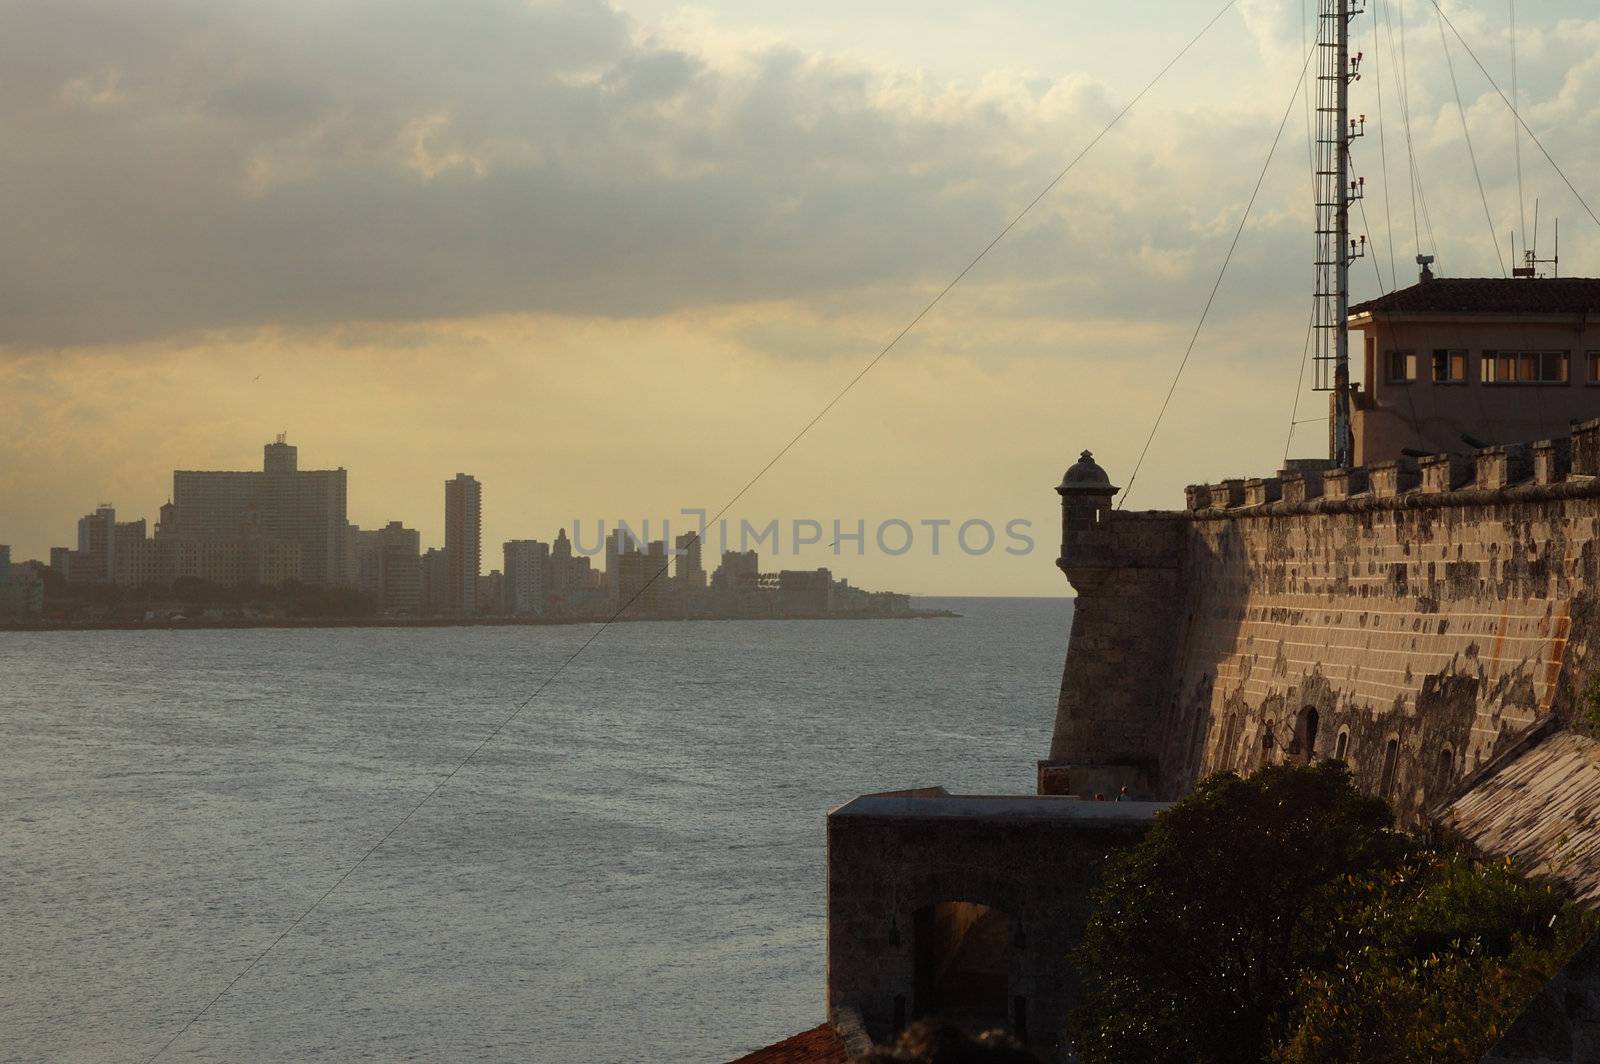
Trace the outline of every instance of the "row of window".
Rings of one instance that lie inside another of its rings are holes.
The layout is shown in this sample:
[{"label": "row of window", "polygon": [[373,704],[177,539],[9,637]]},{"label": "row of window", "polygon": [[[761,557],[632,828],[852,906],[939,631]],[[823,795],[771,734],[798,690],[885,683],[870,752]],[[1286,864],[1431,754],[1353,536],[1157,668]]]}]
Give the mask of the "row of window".
[{"label": "row of window", "polygon": [[[1480,382],[1493,385],[1565,385],[1571,382],[1571,353],[1567,351],[1502,351],[1484,350],[1478,360]],[[1469,378],[1469,352],[1464,349],[1437,349],[1432,352],[1429,379],[1436,384],[1466,384]],[[1391,350],[1385,353],[1385,379],[1387,384],[1408,384],[1419,380],[1420,360],[1417,351]],[[1585,353],[1586,385],[1600,385],[1600,351],[1589,351]]]}]

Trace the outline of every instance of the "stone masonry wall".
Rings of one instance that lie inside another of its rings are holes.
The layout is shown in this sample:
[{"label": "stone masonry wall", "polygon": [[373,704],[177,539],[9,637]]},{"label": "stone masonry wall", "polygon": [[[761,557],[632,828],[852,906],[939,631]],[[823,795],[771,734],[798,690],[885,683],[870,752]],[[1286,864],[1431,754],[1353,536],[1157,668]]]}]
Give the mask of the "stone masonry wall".
[{"label": "stone masonry wall", "polygon": [[971,818],[864,816],[835,813],[828,822],[828,1001],[830,1018],[843,1009],[856,1010],[874,1039],[891,1040],[898,1026],[916,1017],[915,927],[917,911],[940,901],[974,902],[1003,911],[1012,921],[1007,994],[1026,1008],[1026,1041],[1046,1060],[1064,1059],[1066,1015],[1078,1000],[1078,978],[1070,960],[1090,911],[1089,894],[1109,853],[1135,843],[1148,829],[1152,813],[1141,804],[1070,802],[1084,808],[1084,820],[1007,816]]},{"label": "stone masonry wall", "polygon": [[[1596,540],[1600,535],[1600,499],[1590,497],[1362,511],[1200,518],[1190,524],[1185,563],[1185,633],[1160,754],[1167,790],[1180,793],[1211,771],[1252,769],[1274,759],[1334,756],[1340,750],[1365,790],[1386,792],[1410,816],[1447,792],[1570,693],[1569,645],[1588,640],[1596,580]],[[1306,749],[1305,707],[1316,709],[1314,749]],[[1384,779],[1389,742],[1398,742],[1394,770]]]},{"label": "stone masonry wall", "polygon": [[[1151,796],[1176,798],[1211,771],[1253,769],[1274,760],[1342,755],[1365,790],[1389,793],[1406,819],[1414,819],[1537,720],[1568,708],[1589,679],[1600,571],[1600,422],[1588,422],[1567,439],[1350,470],[1292,469],[1278,477],[1191,487],[1187,511],[1116,516],[1110,531],[1139,528],[1128,556],[1146,558],[1151,525],[1167,525],[1178,538],[1174,601],[1159,609],[1170,630],[1119,662],[1143,696],[1141,716],[1157,718],[1144,758],[1155,767]],[[1072,766],[1102,764],[1108,755],[1131,761],[1124,744],[1102,749],[1080,723],[1085,677],[1098,684],[1105,667],[1075,671],[1070,651],[1049,765],[1065,780],[1086,778]],[[1082,609],[1118,552],[1098,545],[1076,556],[1091,566],[1083,583],[1063,564],[1081,594],[1071,649],[1115,644],[1130,627],[1115,621],[1117,606]],[[1307,750],[1308,710],[1315,710],[1315,744]],[[1041,790],[1082,790],[1067,782],[1047,788],[1041,766]],[[1068,536],[1062,559],[1073,562],[1076,546]],[[1396,750],[1392,771],[1385,765],[1390,742]]]}]

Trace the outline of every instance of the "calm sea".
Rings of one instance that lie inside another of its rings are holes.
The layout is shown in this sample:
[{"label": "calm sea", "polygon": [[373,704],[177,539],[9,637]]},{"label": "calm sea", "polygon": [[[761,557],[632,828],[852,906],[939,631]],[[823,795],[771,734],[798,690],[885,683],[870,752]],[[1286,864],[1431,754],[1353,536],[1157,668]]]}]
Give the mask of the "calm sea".
[{"label": "calm sea", "polygon": [[[616,625],[167,1052],[163,1061],[328,1061],[717,1062],[814,1025],[824,1017],[825,812],[863,791],[936,784],[967,792],[1027,792],[1047,745],[1071,609],[1067,600],[931,599],[966,616],[936,621],[648,623]],[[589,627],[0,634],[0,1061],[144,1061],[257,955],[590,633]]]}]

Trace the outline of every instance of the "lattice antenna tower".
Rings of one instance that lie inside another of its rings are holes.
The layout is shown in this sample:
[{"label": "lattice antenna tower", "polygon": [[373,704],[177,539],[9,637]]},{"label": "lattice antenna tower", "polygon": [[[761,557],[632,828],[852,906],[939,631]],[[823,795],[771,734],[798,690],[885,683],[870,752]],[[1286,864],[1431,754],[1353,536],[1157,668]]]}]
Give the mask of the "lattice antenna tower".
[{"label": "lattice antenna tower", "polygon": [[1365,254],[1366,236],[1350,237],[1350,207],[1364,195],[1364,178],[1350,177],[1350,148],[1353,141],[1364,134],[1365,115],[1353,120],[1349,114],[1349,88],[1360,76],[1361,53],[1350,55],[1349,41],[1351,21],[1365,10],[1360,0],[1319,0],[1317,101],[1316,190],[1316,238],[1314,304],[1314,323],[1317,340],[1315,359],[1315,390],[1333,392],[1333,413],[1330,436],[1330,456],[1340,468],[1352,464],[1348,318],[1350,265]]}]

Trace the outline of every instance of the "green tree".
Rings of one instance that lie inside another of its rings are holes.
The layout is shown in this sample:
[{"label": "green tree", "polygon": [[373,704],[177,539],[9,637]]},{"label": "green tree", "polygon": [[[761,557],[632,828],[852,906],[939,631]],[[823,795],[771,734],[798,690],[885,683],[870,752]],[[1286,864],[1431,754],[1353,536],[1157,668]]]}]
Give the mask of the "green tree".
[{"label": "green tree", "polygon": [[1529,879],[1508,863],[1484,864],[1398,834],[1386,803],[1357,793],[1340,762],[1274,767],[1243,780],[1229,773],[1212,777],[1161,817],[1145,840],[1110,863],[1076,962],[1085,979],[1084,1004],[1074,1015],[1072,1037],[1085,1064],[1161,1061],[1200,1064],[1400,1064],[1477,1061],[1541,985],[1597,925],[1553,883]]},{"label": "green tree", "polygon": [[1386,803],[1355,791],[1341,762],[1325,762],[1313,767],[1271,766],[1245,780],[1231,773],[1214,776],[1161,816],[1143,843],[1112,860],[1094,899],[1094,911],[1076,960],[1085,977],[1084,1004],[1073,1019],[1074,1042],[1084,1064],[1144,1064],[1148,1062],[1260,1062],[1288,1030],[1295,990],[1306,970],[1326,964],[1335,951],[1332,931],[1354,876],[1399,866],[1406,850]]}]

